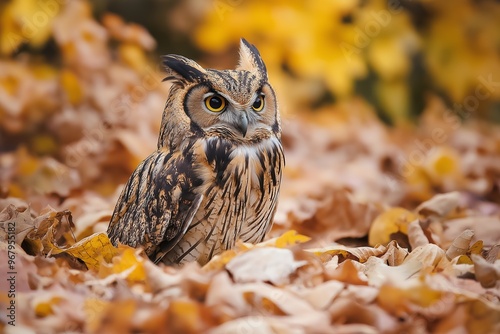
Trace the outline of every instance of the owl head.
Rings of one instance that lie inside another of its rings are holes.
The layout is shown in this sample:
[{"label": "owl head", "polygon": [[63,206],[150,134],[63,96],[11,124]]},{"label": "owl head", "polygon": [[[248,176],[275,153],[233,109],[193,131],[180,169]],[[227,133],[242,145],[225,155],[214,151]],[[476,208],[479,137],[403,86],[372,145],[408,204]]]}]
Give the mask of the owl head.
[{"label": "owl head", "polygon": [[266,67],[256,47],[242,39],[240,43],[240,56],[239,63],[235,70],[225,70],[205,69],[194,61],[185,57],[177,55],[167,55],[162,58],[164,67],[167,73],[165,80],[173,82],[164,112],[158,146],[175,146],[181,141],[183,136],[215,136],[224,138],[237,143],[254,143],[274,135],[279,138],[281,133],[279,114],[275,94],[268,80]]}]

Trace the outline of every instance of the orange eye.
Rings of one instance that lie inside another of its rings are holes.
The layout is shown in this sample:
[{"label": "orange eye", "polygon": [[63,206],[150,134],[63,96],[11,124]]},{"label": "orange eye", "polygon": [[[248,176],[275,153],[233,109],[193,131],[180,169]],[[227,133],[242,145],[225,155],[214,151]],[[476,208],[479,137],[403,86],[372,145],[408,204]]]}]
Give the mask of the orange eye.
[{"label": "orange eye", "polygon": [[215,113],[221,112],[225,109],[226,105],[226,100],[222,97],[219,95],[211,95],[205,99],[205,104],[206,108],[212,112],[217,112]]},{"label": "orange eye", "polygon": [[256,99],[252,105],[253,110],[258,111],[256,112],[262,111],[262,110],[264,107],[264,97],[263,95],[259,95]]}]

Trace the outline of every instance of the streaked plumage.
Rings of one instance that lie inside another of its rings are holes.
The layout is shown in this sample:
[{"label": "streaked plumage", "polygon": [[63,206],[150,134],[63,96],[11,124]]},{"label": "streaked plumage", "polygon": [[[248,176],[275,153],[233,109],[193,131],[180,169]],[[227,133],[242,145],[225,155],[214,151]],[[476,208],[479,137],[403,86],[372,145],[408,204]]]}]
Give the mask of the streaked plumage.
[{"label": "streaked plumage", "polygon": [[135,247],[143,247],[152,260],[169,264],[197,261],[203,265],[215,255],[233,247],[238,239],[248,242],[261,242],[270,228],[276,208],[284,163],[279,112],[274,92],[268,81],[266,68],[256,48],[242,39],[240,49],[240,62],[236,70],[217,70],[205,69],[193,61],[181,56],[173,55],[164,56],[163,61],[168,75],[166,79],[173,82],[163,115],[157,150],[144,160],[133,173],[121,194],[114,211],[107,233],[114,244],[122,243]]}]

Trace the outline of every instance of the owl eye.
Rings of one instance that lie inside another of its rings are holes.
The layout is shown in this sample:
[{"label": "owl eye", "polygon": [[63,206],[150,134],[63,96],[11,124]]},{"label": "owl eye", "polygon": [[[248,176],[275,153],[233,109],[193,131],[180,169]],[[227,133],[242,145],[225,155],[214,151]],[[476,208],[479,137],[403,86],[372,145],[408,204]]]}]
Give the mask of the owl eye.
[{"label": "owl eye", "polygon": [[252,105],[253,110],[257,111],[258,112],[262,110],[264,106],[264,97],[263,95],[259,95],[256,99]]},{"label": "owl eye", "polygon": [[217,112],[215,113],[221,112],[225,109],[226,105],[226,100],[222,97],[219,95],[211,95],[205,99],[205,104],[206,108],[212,112]]}]

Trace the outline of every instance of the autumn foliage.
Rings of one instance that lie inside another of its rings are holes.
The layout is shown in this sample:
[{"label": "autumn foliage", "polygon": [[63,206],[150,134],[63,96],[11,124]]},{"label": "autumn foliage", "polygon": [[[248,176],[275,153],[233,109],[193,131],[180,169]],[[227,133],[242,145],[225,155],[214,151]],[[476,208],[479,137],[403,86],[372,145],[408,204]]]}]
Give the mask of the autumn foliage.
[{"label": "autumn foliage", "polygon": [[428,333],[500,333],[500,127],[497,123],[500,99],[500,5],[494,1],[244,1],[214,1],[208,6],[195,6],[193,1],[180,2],[166,13],[169,32],[185,36],[201,62],[221,69],[234,66],[238,38],[244,37],[259,47],[280,100],[286,163],[278,210],[270,236],[260,245],[240,244],[201,267],[196,262],[180,268],[156,266],[138,249],[111,245],[105,231],[121,188],[139,162],[154,150],[168,87],[158,66],[157,43],[147,29],[108,12],[96,16],[89,1],[62,1],[12,0],[0,3],[0,327],[2,332],[51,333]]}]

